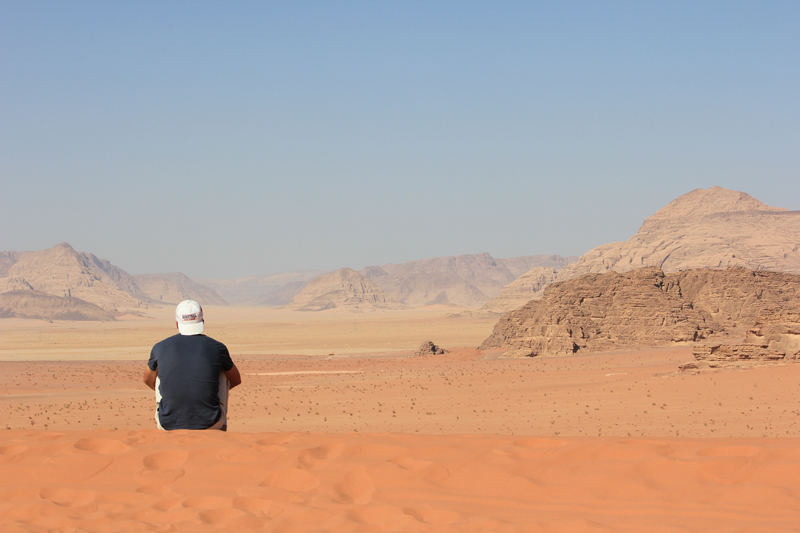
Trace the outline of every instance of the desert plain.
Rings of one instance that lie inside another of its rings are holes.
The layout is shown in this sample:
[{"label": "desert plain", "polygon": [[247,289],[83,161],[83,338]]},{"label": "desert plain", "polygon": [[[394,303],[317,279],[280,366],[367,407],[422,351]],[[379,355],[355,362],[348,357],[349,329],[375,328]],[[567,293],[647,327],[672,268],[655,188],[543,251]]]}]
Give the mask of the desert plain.
[{"label": "desert plain", "polygon": [[[475,348],[491,333],[497,318],[452,318],[446,306],[360,314],[328,312],[312,313],[257,307],[207,306],[205,333],[227,344],[243,376],[243,384],[232,391],[228,432],[157,431],[153,420],[154,396],[140,380],[152,344],[175,333],[172,306],[157,307],[109,322],[88,322],[0,319],[0,414],[0,531],[303,531],[475,531],[498,532],[576,531],[800,531],[800,365],[768,365],[747,369],[680,372],[677,365],[692,360],[692,346],[678,345],[559,357],[503,359],[500,352]],[[428,339],[449,351],[443,355],[414,356],[417,347]]]}]

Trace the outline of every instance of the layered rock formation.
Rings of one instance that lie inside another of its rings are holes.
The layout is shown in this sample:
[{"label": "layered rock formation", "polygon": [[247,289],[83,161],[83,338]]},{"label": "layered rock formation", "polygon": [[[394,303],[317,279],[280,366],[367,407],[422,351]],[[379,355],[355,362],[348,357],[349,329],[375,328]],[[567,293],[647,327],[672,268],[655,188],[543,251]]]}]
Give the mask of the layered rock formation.
[{"label": "layered rock formation", "polygon": [[376,285],[371,281],[357,272],[349,268],[343,268],[334,272],[322,275],[309,282],[294,298],[286,308],[301,311],[321,311],[333,309],[348,312],[368,312],[403,308],[403,306],[389,297]]},{"label": "layered rock formation", "polygon": [[[558,271],[554,281],[564,281],[587,273],[624,272],[643,267],[656,266],[667,272],[698,268],[722,268],[738,266],[754,270],[770,270],[800,274],[800,211],[791,211],[766,205],[745,193],[717,187],[697,189],[678,198],[644,221],[638,232],[627,241],[607,244],[598,247]],[[540,290],[530,298],[541,297]]]},{"label": "layered rock formation", "polygon": [[496,259],[487,253],[433,258],[405,263],[366,267],[361,273],[381,287],[390,296],[399,302],[412,307],[437,304],[447,304],[469,307],[476,307],[486,302],[498,294],[501,289],[524,273],[535,267],[562,268],[575,258],[563,258],[557,255],[543,256],[529,256],[506,259]]},{"label": "layered rock formation", "polygon": [[800,362],[800,312],[788,311],[767,314],[757,318],[753,327],[749,329],[743,341],[739,343],[700,344],[694,347],[693,354],[696,360],[680,366],[682,370],[729,367],[743,367],[767,363],[777,363]]},{"label": "layered rock formation", "polygon": [[779,316],[783,313],[800,311],[800,276],[775,272],[749,270],[739,267],[722,270],[698,269],[666,274],[657,266],[621,273],[587,274],[568,281],[555,283],[546,288],[542,299],[530,302],[518,310],[507,313],[496,325],[491,336],[481,345],[481,349],[504,348],[507,356],[571,355],[580,351],[595,352],[627,346],[657,346],[725,336],[742,335],[764,317]]},{"label": "layered rock formation", "polygon": [[[62,319],[74,310],[81,316],[98,318],[82,318],[106,320],[106,315],[96,313],[91,306],[82,306],[71,299],[75,299],[99,307],[110,316],[122,313],[133,312],[152,303],[176,303],[186,298],[193,298],[203,303],[224,304],[223,300],[210,289],[192,281],[181,274],[171,274],[136,277],[90,253],[75,251],[68,243],[62,243],[50,249],[33,252],[3,252],[0,256],[0,293],[23,291],[36,292],[28,298],[12,297],[6,298],[5,316],[23,316],[29,318]],[[60,302],[42,295],[68,299]]]}]

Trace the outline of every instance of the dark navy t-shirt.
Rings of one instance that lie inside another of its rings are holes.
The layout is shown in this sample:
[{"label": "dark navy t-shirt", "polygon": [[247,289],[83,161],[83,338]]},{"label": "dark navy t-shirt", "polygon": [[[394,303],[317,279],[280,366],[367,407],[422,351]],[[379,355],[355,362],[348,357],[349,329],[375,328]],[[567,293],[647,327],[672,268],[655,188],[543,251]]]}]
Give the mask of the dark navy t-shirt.
[{"label": "dark navy t-shirt", "polygon": [[161,399],[158,410],[160,424],[166,429],[207,429],[216,423],[221,416],[218,393],[220,372],[230,370],[233,366],[228,350],[224,344],[204,335],[185,335],[177,334],[156,344],[151,351],[148,367],[154,371],[158,371]]}]

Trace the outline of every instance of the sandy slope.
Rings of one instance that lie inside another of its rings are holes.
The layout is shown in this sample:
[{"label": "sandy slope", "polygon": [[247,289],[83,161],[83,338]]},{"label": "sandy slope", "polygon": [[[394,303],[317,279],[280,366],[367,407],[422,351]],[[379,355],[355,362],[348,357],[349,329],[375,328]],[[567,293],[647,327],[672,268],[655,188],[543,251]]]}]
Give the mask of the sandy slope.
[{"label": "sandy slope", "polygon": [[[153,430],[153,396],[140,381],[150,343],[172,332],[162,317],[99,324],[1,322],[3,339],[0,357],[0,531],[491,531],[799,531],[800,515],[800,365],[677,375],[677,364],[690,359],[690,347],[628,351],[566,358],[498,360],[495,353],[462,347],[442,356],[409,357],[416,345],[428,337],[447,348],[478,341],[487,332],[485,321],[443,319],[444,310],[396,314],[356,323],[329,314],[310,319],[241,308],[218,313],[210,308],[208,333],[230,344],[245,383],[233,391],[228,434]],[[304,342],[310,353],[325,353],[332,345],[335,356],[301,355]],[[61,360],[23,361],[25,353]],[[256,351],[263,346],[290,348],[286,352]]]},{"label": "sandy slope", "polygon": [[42,432],[6,431],[0,443],[0,471],[6,481],[0,494],[0,526],[3,531],[231,531],[254,530],[290,532],[327,531],[488,531],[792,531],[800,522],[800,439],[683,439],[555,438],[491,436],[367,434],[159,432],[155,430]]}]

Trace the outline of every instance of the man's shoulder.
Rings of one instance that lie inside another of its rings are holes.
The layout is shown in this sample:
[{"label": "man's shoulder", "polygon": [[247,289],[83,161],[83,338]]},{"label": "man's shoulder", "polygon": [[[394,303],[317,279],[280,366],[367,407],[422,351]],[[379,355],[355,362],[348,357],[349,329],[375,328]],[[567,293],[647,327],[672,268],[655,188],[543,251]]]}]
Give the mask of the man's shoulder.
[{"label": "man's shoulder", "polygon": [[204,342],[210,345],[214,345],[220,348],[227,350],[227,348],[224,343],[210,337],[201,334],[196,337],[201,337],[205,340],[201,341]]},{"label": "man's shoulder", "polygon": [[176,335],[171,336],[164,339],[158,342],[154,345],[154,348],[167,345],[175,342],[179,342],[181,335],[180,334],[176,334]]}]

